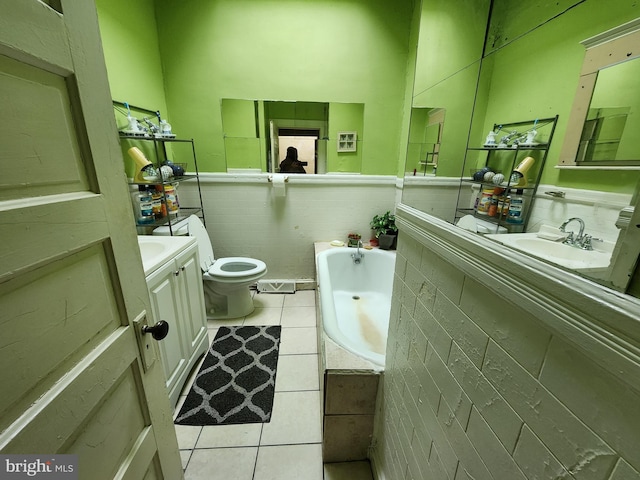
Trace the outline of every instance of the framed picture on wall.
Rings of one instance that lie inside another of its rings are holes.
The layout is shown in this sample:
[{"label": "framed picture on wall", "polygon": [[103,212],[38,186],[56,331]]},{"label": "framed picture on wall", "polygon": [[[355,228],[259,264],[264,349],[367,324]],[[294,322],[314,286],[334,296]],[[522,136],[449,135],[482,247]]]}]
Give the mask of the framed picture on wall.
[{"label": "framed picture on wall", "polygon": [[353,131],[351,132],[337,132],[337,152],[356,152],[357,136],[357,132]]}]

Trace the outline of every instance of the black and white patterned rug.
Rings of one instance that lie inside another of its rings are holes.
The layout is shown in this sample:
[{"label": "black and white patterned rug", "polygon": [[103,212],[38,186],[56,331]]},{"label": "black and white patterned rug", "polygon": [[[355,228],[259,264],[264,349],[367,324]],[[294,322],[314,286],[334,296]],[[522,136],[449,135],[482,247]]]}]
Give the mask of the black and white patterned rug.
[{"label": "black and white patterned rug", "polygon": [[270,422],[275,388],[275,379],[281,330],[281,326],[242,326],[240,327],[220,327],[179,413],[175,420],[175,424],[188,425],[202,425],[256,423]]}]

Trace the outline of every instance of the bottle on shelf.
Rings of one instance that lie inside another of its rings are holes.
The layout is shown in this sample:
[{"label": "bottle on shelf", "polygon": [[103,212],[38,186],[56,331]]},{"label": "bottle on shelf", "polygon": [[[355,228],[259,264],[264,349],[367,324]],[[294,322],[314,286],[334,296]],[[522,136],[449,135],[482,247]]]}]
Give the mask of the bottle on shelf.
[{"label": "bottle on shelf", "polygon": [[494,188],[486,187],[482,189],[479,201],[477,207],[477,213],[481,215],[488,215],[489,209],[493,195]]},{"label": "bottle on shelf", "polygon": [[164,185],[164,192],[166,203],[167,212],[172,216],[177,216],[180,208],[177,193],[177,183],[172,183]]},{"label": "bottle on shelf", "polygon": [[154,222],[154,217],[152,207],[152,198],[144,185],[138,185],[138,192],[133,192],[132,196],[134,212],[137,224],[142,225],[148,224]]},{"label": "bottle on shelf", "polygon": [[494,193],[492,196],[488,210],[488,215],[492,217],[495,217],[498,213],[498,195]]},{"label": "bottle on shelf", "polygon": [[509,208],[507,217],[506,222],[512,224],[522,224],[524,221],[524,198],[522,189],[517,189],[515,194],[511,195]]},{"label": "bottle on shelf", "polygon": [[508,215],[509,208],[510,202],[510,196],[502,194],[498,199],[498,203],[497,214],[501,219],[506,219]]},{"label": "bottle on shelf", "polygon": [[166,204],[165,206],[162,190],[160,190],[161,186],[150,186],[149,189],[152,199],[152,208],[153,214],[156,220],[159,220],[166,216]]}]

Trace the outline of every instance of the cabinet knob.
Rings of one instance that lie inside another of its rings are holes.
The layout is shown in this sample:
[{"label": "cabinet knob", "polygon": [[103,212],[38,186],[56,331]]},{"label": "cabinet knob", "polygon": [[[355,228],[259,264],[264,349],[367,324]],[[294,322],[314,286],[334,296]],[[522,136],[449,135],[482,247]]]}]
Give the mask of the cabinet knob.
[{"label": "cabinet knob", "polygon": [[144,334],[151,333],[153,338],[156,340],[160,340],[164,339],[167,335],[169,331],[169,325],[166,321],[162,320],[150,327],[146,325],[142,327],[142,333]]}]

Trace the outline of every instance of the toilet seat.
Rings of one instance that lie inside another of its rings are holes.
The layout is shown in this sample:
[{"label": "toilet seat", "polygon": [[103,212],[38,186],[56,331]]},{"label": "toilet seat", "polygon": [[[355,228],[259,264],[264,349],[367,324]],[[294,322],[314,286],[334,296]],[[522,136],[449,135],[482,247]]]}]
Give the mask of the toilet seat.
[{"label": "toilet seat", "polygon": [[265,263],[256,259],[244,257],[230,257],[215,259],[209,236],[202,222],[195,216],[190,216],[188,223],[188,230],[190,235],[196,237],[197,242],[199,249],[201,268],[209,280],[216,280],[220,282],[229,283],[244,282],[253,280],[258,278],[265,273],[267,268]]},{"label": "toilet seat", "polygon": [[242,282],[250,280],[254,277],[258,278],[264,274],[267,268],[265,263],[259,260],[245,257],[227,257],[216,260],[206,272],[211,279],[226,282]]},{"label": "toilet seat", "polygon": [[[197,216],[191,214],[189,218],[173,225],[173,233],[186,234],[195,238],[198,246],[201,268],[203,272],[203,278],[224,283],[235,283],[250,282],[258,279],[266,273],[267,267],[263,261],[246,257],[230,257],[215,259],[213,249],[206,228]],[[170,234],[167,227],[158,227],[153,233],[159,235],[166,235]]]}]

